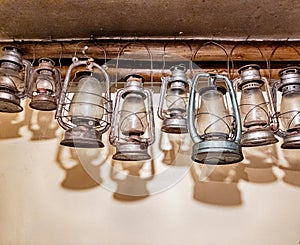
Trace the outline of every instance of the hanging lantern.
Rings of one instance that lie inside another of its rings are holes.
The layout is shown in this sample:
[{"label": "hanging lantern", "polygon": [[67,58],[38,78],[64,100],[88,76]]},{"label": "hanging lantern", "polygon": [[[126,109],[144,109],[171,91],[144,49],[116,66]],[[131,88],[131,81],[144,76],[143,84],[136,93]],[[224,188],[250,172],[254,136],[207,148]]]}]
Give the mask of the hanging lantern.
[{"label": "hanging lantern", "polygon": [[148,152],[148,146],[154,143],[154,118],[152,104],[152,93],[149,89],[143,88],[144,78],[141,76],[136,74],[132,74],[125,77],[126,82],[125,87],[117,92],[115,101],[116,101],[114,112],[112,118],[112,123],[110,137],[110,143],[116,147],[116,152],[112,158],[116,160],[131,161],[137,161],[146,160],[151,158]]},{"label": "hanging lantern", "polygon": [[92,148],[105,147],[101,140],[103,134],[109,129],[112,103],[110,98],[109,85],[110,81],[107,72],[90,58],[90,59],[82,61],[75,59],[67,71],[59,101],[56,117],[61,127],[66,130],[64,139],[59,144],[72,147]]},{"label": "hanging lantern", "polygon": [[45,58],[41,58],[39,61],[39,65],[37,69],[32,69],[29,83],[28,88],[27,94],[31,99],[29,106],[34,109],[46,111],[55,110],[57,107],[57,102],[59,98],[61,87],[60,75],[60,71],[54,67],[55,63],[51,59]]},{"label": "hanging lantern", "polygon": [[[287,149],[300,149],[300,67],[289,67],[284,69],[279,72],[280,79],[279,84],[275,84],[274,90],[278,90],[282,93],[281,95],[280,112],[278,113],[278,117],[281,126],[277,134],[283,138],[283,143],[280,147]],[[277,100],[275,96],[275,104]]]},{"label": "hanging lantern", "polygon": [[[242,67],[238,70],[239,78],[235,80],[236,91],[240,90],[241,92],[240,106],[239,104],[243,129],[241,141],[242,148],[243,147],[259,146],[277,143],[278,139],[274,135],[275,122],[274,121],[275,109],[273,104],[270,90],[267,79],[260,76],[260,67],[254,64],[250,64]],[[265,88],[267,99],[266,100],[262,90],[263,86]]]},{"label": "hanging lantern", "polygon": [[[193,79],[191,86],[191,90],[189,98],[188,124],[190,134],[194,142],[192,156],[192,160],[196,162],[208,164],[226,164],[240,162],[243,158],[240,142],[241,136],[241,125],[240,116],[236,99],[236,95],[230,80],[226,76],[203,73],[198,73]],[[226,88],[219,85],[217,85],[217,81],[226,81],[225,82],[229,91],[230,99],[233,110],[232,114],[229,113],[228,105],[225,104]],[[196,97],[196,89],[198,86],[200,77],[202,79],[208,80],[207,86],[200,88]],[[196,107],[196,101],[198,106]]]},{"label": "hanging lantern", "polygon": [[27,77],[27,73],[30,66],[28,61],[22,60],[22,54],[21,50],[15,47],[7,46],[2,48],[2,53],[0,57],[0,112],[7,112],[12,113],[21,112],[23,109],[20,103],[20,99],[25,98],[25,81]]},{"label": "hanging lantern", "polygon": [[189,86],[189,82],[186,76],[186,67],[183,65],[178,65],[170,68],[171,73],[171,77],[161,77],[162,85],[160,93],[160,98],[158,112],[158,117],[163,120],[163,125],[161,129],[164,132],[169,133],[182,134],[188,132],[187,121],[187,106]]}]

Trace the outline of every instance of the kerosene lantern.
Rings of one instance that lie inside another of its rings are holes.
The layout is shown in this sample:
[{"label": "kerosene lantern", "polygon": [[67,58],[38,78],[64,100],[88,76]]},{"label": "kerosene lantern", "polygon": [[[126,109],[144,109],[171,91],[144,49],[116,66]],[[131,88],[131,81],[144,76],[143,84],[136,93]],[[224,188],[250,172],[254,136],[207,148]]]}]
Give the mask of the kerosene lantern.
[{"label": "kerosene lantern", "polygon": [[21,112],[23,109],[20,104],[20,100],[26,96],[25,85],[25,81],[28,75],[28,71],[30,67],[30,63],[22,59],[22,51],[15,47],[10,46],[6,46],[2,48],[2,53],[0,57],[0,112],[5,112],[12,113]]},{"label": "kerosene lantern", "polygon": [[[192,160],[199,163],[218,165],[235,163],[243,160],[243,157],[240,143],[241,135],[241,123],[236,96],[233,86],[230,80],[225,76],[217,74],[200,73],[193,77],[189,99],[188,122],[190,136],[194,142],[192,156]],[[207,85],[199,89],[200,79],[202,83]],[[230,105],[225,98],[230,97]],[[230,114],[229,109],[231,103],[232,112]],[[225,81],[226,87],[222,86]],[[196,97],[196,88],[198,92]]]},{"label": "kerosene lantern", "polygon": [[187,106],[188,102],[189,82],[188,78],[186,76],[186,66],[182,65],[177,65],[170,68],[171,76],[161,78],[162,84],[160,94],[160,98],[158,110],[158,117],[163,120],[162,131],[168,133],[182,134],[188,132],[187,121]]},{"label": "kerosene lantern", "polygon": [[112,145],[116,147],[116,152],[112,158],[116,160],[129,161],[139,161],[146,160],[151,158],[148,152],[148,146],[154,143],[155,138],[154,131],[154,120],[153,109],[152,94],[151,90],[143,87],[144,79],[143,77],[137,74],[130,74],[125,77],[125,87],[117,91],[115,102],[115,108],[112,117],[112,122],[110,136],[110,141]]},{"label": "kerosene lantern", "polygon": [[61,80],[60,71],[53,65],[55,65],[54,61],[48,58],[41,58],[39,61],[39,66],[36,68],[32,68],[30,73],[30,77],[28,87],[27,95],[31,100],[29,106],[34,109],[39,110],[48,111],[57,109],[57,102],[59,98],[61,87]]},{"label": "kerosene lantern", "polygon": [[[242,147],[246,147],[267,145],[279,142],[274,133],[276,129],[275,108],[272,100],[271,91],[267,79],[260,75],[260,67],[255,64],[251,64],[242,67],[238,70],[239,76],[235,81],[236,91],[241,90],[241,95],[239,107],[241,115],[242,125],[243,126],[241,142]],[[266,95],[265,97],[263,93],[263,86],[265,91]]]},{"label": "kerosene lantern", "polygon": [[60,97],[58,107],[56,114],[56,118],[62,128],[66,130],[64,139],[59,143],[62,145],[72,147],[90,148],[105,147],[101,140],[103,134],[108,130],[110,126],[112,103],[109,90],[110,84],[110,80],[106,71],[91,58],[79,61],[75,58],[73,58],[73,62],[67,70]]},{"label": "kerosene lantern", "polygon": [[[283,143],[280,147],[287,149],[300,149],[300,67],[289,67],[284,69],[279,72],[280,80],[278,84],[274,84],[275,95],[277,89],[281,94],[281,103],[276,106],[280,106],[280,110],[278,114],[278,118],[280,123],[280,127],[277,133],[279,136],[283,138]],[[275,97],[275,103],[277,102],[277,98]]]}]

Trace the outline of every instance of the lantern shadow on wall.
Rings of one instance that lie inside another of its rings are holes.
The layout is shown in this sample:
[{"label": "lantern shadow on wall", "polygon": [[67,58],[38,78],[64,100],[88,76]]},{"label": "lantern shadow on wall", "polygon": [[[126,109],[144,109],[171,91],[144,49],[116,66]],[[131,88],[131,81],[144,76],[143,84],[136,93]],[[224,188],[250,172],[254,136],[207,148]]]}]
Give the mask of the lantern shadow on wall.
[{"label": "lantern shadow on wall", "polygon": [[193,194],[193,198],[198,201],[203,203],[221,206],[238,206],[242,204],[242,199],[240,190],[238,184],[242,173],[240,173],[241,170],[239,165],[237,164],[219,166],[205,165],[201,165],[194,163],[190,169],[191,176],[194,182]]},{"label": "lantern shadow on wall", "polygon": [[244,173],[241,178],[248,182],[257,183],[271,183],[277,181],[277,176],[274,171],[274,167],[276,167],[277,161],[277,152],[275,144],[268,144],[270,145],[258,146],[260,147],[243,148],[243,151],[245,159],[240,163],[240,168]]},{"label": "lantern shadow on wall", "polygon": [[295,149],[291,150],[292,149],[286,149],[282,148],[279,146],[277,146],[278,155],[277,164],[276,164],[278,168],[282,171],[283,175],[281,177],[282,181],[283,181],[288,184],[295,186],[300,187],[300,172],[299,155],[299,151],[295,152]]},{"label": "lantern shadow on wall", "polygon": [[[116,189],[113,195],[114,199],[121,201],[136,201],[141,200],[148,197],[150,194],[147,187],[147,183],[153,179],[155,174],[154,160],[144,161],[134,161],[136,162],[128,161],[117,161],[113,160],[111,166],[110,177],[117,185]],[[145,172],[145,165],[150,165],[146,173],[142,173]]]},{"label": "lantern shadow on wall", "polygon": [[31,132],[32,134],[31,139],[32,141],[43,140],[55,139],[58,135],[57,134],[59,127],[58,123],[57,122],[54,118],[55,113],[52,111],[44,111],[32,110],[31,114],[31,118],[28,124],[28,128]]},{"label": "lantern shadow on wall", "polygon": [[[186,166],[190,167],[191,165],[190,154],[191,156],[191,140],[189,135],[187,134],[169,134],[162,131],[160,133],[160,138],[159,147],[163,154],[162,162],[167,165],[178,166]],[[188,159],[186,158],[188,155]]]},{"label": "lantern shadow on wall", "polygon": [[10,139],[22,137],[22,134],[21,129],[26,126],[29,125],[31,118],[32,111],[28,106],[28,101],[24,100],[22,100],[20,105],[25,109],[21,112],[17,113],[5,113],[7,114],[1,116],[0,119],[0,128],[2,129],[0,132],[0,139]]},{"label": "lantern shadow on wall", "polygon": [[93,188],[101,185],[102,181],[100,168],[107,160],[108,154],[106,153],[107,149],[103,148],[102,150],[90,148],[92,149],[80,148],[72,148],[66,147],[59,145],[57,152],[56,161],[61,168],[65,171],[65,175],[63,181],[62,179],[61,186],[64,188],[72,190],[83,190]]}]

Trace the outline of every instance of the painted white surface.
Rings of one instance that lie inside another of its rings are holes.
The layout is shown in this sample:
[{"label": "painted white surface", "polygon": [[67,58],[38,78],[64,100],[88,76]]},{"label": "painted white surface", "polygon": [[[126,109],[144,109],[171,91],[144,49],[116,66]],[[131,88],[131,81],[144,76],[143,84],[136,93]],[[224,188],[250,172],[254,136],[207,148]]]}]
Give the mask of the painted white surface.
[{"label": "painted white surface", "polygon": [[[293,162],[294,185],[284,182],[284,172],[273,163],[283,163],[289,166],[289,162],[284,162],[287,156],[299,156],[299,151],[290,151],[285,157],[280,147],[252,149],[245,152],[245,161],[232,167],[215,169],[210,178],[212,185],[202,185],[202,188],[210,188],[211,193],[199,192],[207,195],[205,202],[194,199],[194,182],[189,169],[189,163],[173,167],[187,170],[183,179],[163,192],[135,201],[116,200],[113,192],[104,187],[96,185],[92,188],[86,188],[94,183],[91,179],[87,181],[86,176],[81,172],[81,177],[63,185],[67,177],[72,178],[70,170],[75,163],[66,159],[64,170],[57,162],[58,147],[62,131],[58,130],[56,139],[31,141],[32,133],[26,125],[20,128],[21,138],[0,139],[1,158],[0,171],[0,244],[9,245],[33,245],[37,244],[50,245],[90,245],[94,244],[131,245],[151,244],[155,245],[210,244],[228,244],[232,245],[249,244],[266,245],[298,244],[300,240],[300,174],[294,168],[300,164],[296,158],[289,160]],[[99,167],[99,175],[106,186],[109,181],[110,160]],[[230,183],[235,189],[233,193],[236,199],[240,198],[241,204],[231,205],[224,192]],[[146,183],[149,191],[157,179],[156,177]],[[1,138],[7,128],[1,127]],[[110,187],[116,189],[116,184],[112,180]],[[207,202],[210,200],[218,201],[219,205]],[[162,159],[162,153],[158,153],[157,160]],[[247,165],[255,156],[256,162]],[[164,166],[161,162],[155,161],[157,166]],[[5,119],[1,113],[2,126]]]}]

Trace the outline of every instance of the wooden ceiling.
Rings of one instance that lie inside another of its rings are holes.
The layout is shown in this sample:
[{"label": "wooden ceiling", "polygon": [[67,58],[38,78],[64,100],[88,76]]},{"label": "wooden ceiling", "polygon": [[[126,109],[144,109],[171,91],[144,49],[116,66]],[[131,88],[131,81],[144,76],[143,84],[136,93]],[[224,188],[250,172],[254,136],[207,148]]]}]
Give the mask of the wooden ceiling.
[{"label": "wooden ceiling", "polygon": [[113,37],[150,37],[159,38],[164,37],[177,38],[224,39],[238,39],[243,40],[247,39],[276,40],[300,40],[300,20],[299,16],[300,6],[300,1],[294,0],[267,0],[263,1],[257,0],[248,1],[244,0],[233,0],[229,1],[217,0],[153,0],[149,1],[143,0],[109,0],[103,1],[91,0],[87,1],[79,0],[63,0],[45,1],[19,0],[17,1],[5,0],[1,2],[0,29],[0,40],[34,40],[75,39]]},{"label": "wooden ceiling", "polygon": [[[54,59],[57,64],[61,64],[65,69],[71,62],[75,52],[80,57],[84,57],[81,52],[84,46],[89,46],[86,55],[94,58],[101,63],[108,62],[112,70],[116,69],[115,65],[118,57],[146,61],[139,63],[137,69],[146,74],[149,70],[149,60],[154,61],[153,69],[158,81],[163,68],[169,68],[169,61],[182,62],[193,62],[202,69],[228,72],[228,60],[232,61],[230,67],[233,70],[245,64],[257,63],[265,70],[271,59],[272,68],[277,70],[290,64],[298,65],[300,61],[299,55],[300,51],[300,1],[294,0],[271,0],[263,1],[255,0],[251,1],[241,0],[224,1],[220,0],[174,0],[170,1],[154,0],[150,1],[136,0],[114,0],[98,1],[94,0],[86,1],[78,0],[32,1],[28,0],[12,1],[7,0],[1,1],[0,30],[0,46],[13,45],[23,49],[24,53],[24,58],[33,61],[41,57],[48,57]],[[119,70],[123,68],[122,75],[134,70],[126,67],[125,63],[120,63]]]}]

